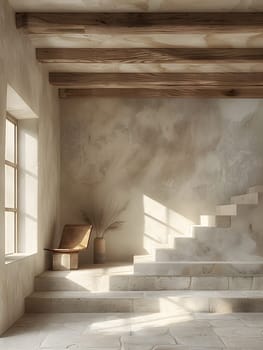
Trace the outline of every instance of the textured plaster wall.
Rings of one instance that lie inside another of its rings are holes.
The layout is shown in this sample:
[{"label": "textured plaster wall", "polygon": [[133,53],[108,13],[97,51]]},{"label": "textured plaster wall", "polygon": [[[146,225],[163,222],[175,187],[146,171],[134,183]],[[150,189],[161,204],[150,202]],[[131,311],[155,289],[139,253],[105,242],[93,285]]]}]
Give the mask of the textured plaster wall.
[{"label": "textured plaster wall", "polygon": [[[249,186],[263,183],[263,140],[262,136],[263,124],[262,111],[263,103],[259,100],[248,100],[144,99],[76,99],[61,101],[61,146],[62,152],[61,167],[61,220],[62,224],[78,222],[82,219],[81,212],[93,200],[107,206],[110,198],[120,203],[129,203],[126,211],[119,217],[126,221],[120,229],[107,235],[107,245],[108,259],[113,261],[130,260],[134,254],[143,253],[143,235],[146,218],[144,214],[145,208],[145,195],[156,203],[156,224],[163,208],[170,208],[173,213],[179,214],[177,222],[183,217],[199,224],[199,214],[212,213],[215,205],[228,202],[230,195],[245,193]],[[82,259],[86,261],[92,261],[92,249]]]},{"label": "textured plaster wall", "polygon": [[[33,278],[45,268],[45,257],[42,249],[50,243],[56,226],[58,209],[59,171],[60,167],[59,148],[59,109],[56,91],[49,86],[47,72],[36,62],[34,50],[27,38],[16,30],[14,20],[14,13],[6,0],[1,0],[0,5],[0,132],[0,334],[24,312],[24,297],[33,290]],[[39,196],[38,215],[38,253],[20,260],[5,265],[4,248],[4,121],[6,109],[6,98],[7,84],[12,86],[39,118],[38,123],[38,192]]]}]

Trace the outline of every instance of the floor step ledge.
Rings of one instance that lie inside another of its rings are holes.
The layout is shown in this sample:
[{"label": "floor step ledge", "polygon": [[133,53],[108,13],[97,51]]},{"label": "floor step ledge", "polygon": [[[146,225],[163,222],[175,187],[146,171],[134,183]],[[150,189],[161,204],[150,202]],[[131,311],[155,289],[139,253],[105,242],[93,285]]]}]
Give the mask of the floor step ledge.
[{"label": "floor step ledge", "polygon": [[42,292],[34,293],[26,299],[26,312],[31,313],[98,313],[102,312],[106,313],[111,312],[173,312],[180,311],[225,313],[226,312],[263,312],[263,291],[178,291],[152,292],[122,292],[100,293],[76,292]]}]

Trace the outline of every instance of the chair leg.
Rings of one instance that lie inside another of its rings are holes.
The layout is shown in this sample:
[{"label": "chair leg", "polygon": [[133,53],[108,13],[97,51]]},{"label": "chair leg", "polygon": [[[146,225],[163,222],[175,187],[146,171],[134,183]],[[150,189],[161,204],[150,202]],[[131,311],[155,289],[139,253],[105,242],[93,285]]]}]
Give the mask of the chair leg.
[{"label": "chair leg", "polygon": [[78,269],[78,253],[53,253],[52,262],[52,270],[71,270]]}]

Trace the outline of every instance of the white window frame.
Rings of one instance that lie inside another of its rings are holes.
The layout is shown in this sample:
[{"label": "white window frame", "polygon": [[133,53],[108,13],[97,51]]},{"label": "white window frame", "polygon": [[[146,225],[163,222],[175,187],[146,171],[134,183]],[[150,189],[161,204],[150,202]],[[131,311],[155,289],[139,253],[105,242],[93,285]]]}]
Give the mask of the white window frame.
[{"label": "white window frame", "polygon": [[[8,113],[6,115],[5,125],[7,120],[13,124],[15,126],[14,131],[15,135],[14,136],[14,143],[15,141],[14,148],[14,162],[5,159],[5,165],[14,169],[15,176],[14,177],[14,207],[10,207],[10,208],[5,206],[4,210],[6,214],[6,212],[10,212],[14,213],[14,243],[13,252],[11,253],[6,253],[5,251],[5,255],[8,255],[13,254],[18,252],[18,229],[17,225],[18,219],[18,209],[17,205],[18,201],[18,148],[18,120]],[[5,149],[6,147],[6,142],[5,144]]]}]

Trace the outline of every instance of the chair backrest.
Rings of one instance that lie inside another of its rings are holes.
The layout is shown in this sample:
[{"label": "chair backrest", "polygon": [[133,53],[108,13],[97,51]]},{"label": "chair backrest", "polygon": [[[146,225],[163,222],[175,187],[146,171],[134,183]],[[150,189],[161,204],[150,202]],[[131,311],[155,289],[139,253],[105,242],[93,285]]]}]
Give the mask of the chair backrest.
[{"label": "chair backrest", "polygon": [[83,249],[87,248],[89,241],[91,233],[91,230],[92,226],[90,225],[65,225],[63,229],[62,235],[59,247],[61,249]]}]

